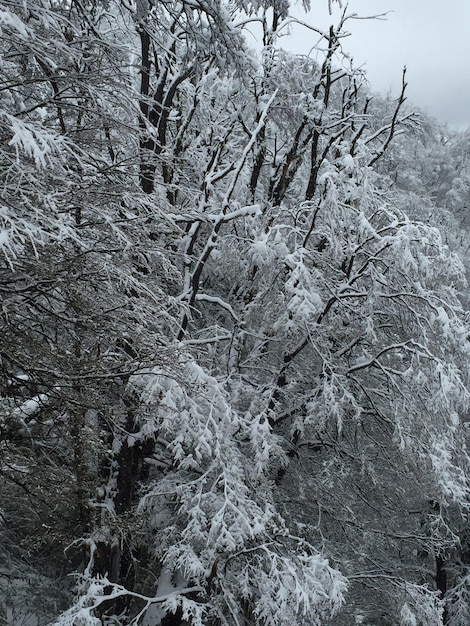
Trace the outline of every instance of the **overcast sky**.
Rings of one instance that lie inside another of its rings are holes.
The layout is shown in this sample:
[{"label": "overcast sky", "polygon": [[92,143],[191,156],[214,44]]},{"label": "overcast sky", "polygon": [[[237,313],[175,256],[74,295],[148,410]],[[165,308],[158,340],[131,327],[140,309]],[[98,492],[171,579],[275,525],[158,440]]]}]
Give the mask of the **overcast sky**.
[{"label": "overcast sky", "polygon": [[[400,88],[402,67],[407,66],[408,103],[413,103],[430,115],[458,129],[470,127],[470,0],[349,0],[347,13],[355,13],[361,16],[375,15],[388,12],[385,18],[380,20],[349,20],[345,27],[352,35],[343,41],[343,47],[352,54],[356,65],[364,65],[373,90],[398,94]],[[328,15],[328,0],[311,0],[312,9],[308,16],[296,9],[298,15],[313,25],[327,28],[331,22],[335,24],[341,12],[336,2],[332,2],[333,14]],[[281,45],[296,52],[307,53],[316,41],[314,34],[295,28],[291,37],[283,39]],[[343,8],[347,5],[343,0]]]}]

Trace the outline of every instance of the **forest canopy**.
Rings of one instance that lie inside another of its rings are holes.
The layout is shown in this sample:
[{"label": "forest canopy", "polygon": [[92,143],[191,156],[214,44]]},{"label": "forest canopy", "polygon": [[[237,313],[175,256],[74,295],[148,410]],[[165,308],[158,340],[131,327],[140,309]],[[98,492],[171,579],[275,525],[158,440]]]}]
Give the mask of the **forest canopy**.
[{"label": "forest canopy", "polygon": [[[469,399],[468,235],[470,190],[469,133],[453,133],[406,103],[406,73],[399,93],[386,99],[372,94],[363,70],[355,68],[346,50],[347,7],[327,32],[315,28],[315,55],[294,55],[283,49],[280,34],[290,18],[288,0],[0,0],[0,624],[37,626],[259,626],[326,625],[467,626],[470,622],[469,456],[467,446]],[[249,48],[246,28],[259,29],[261,51]]]}]

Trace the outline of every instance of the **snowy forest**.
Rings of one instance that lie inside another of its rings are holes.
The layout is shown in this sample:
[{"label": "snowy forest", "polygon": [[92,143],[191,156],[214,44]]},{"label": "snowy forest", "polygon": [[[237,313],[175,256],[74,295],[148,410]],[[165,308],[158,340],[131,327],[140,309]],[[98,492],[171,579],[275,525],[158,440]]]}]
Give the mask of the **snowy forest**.
[{"label": "snowy forest", "polygon": [[0,626],[466,626],[470,625],[470,291],[465,279],[470,272],[470,132],[455,132],[413,108],[406,98],[406,72],[400,93],[379,97],[347,52],[348,7],[327,31],[315,27],[315,5],[308,16],[311,55],[295,55],[283,49],[283,37],[293,20],[288,0],[0,0]]}]

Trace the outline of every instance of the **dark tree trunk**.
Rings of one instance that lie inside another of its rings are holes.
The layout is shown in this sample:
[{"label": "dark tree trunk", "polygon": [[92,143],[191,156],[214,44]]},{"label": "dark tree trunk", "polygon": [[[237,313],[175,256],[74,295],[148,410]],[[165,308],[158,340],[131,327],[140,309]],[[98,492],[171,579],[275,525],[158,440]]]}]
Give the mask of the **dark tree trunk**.
[{"label": "dark tree trunk", "polygon": [[[445,559],[441,556],[436,556],[436,571],[435,578],[436,588],[439,593],[441,598],[444,600],[447,592],[447,571],[445,565]],[[446,605],[444,605],[443,620],[443,624],[448,624],[448,615]]]}]

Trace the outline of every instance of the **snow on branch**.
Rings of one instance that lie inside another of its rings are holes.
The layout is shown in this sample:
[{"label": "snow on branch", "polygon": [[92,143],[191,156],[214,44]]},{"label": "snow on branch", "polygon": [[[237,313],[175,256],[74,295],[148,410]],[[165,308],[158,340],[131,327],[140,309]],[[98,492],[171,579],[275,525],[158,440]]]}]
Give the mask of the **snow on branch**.
[{"label": "snow on branch", "polygon": [[6,29],[15,30],[19,34],[21,38],[26,39],[33,37],[33,32],[32,28],[28,26],[22,21],[19,18],[16,14],[10,11],[0,10],[0,34],[2,33],[2,29]]},{"label": "snow on branch", "polygon": [[203,588],[196,586],[181,588],[165,594],[153,596],[147,596],[130,590],[103,577],[98,579],[83,580],[81,584],[86,586],[86,592],[81,595],[73,606],[59,616],[52,626],[75,626],[79,624],[83,626],[97,626],[102,623],[100,619],[96,617],[95,612],[102,605],[124,597],[132,598],[143,603],[143,608],[128,622],[128,626],[138,625],[151,606],[157,604],[166,605],[170,608],[174,606],[174,601],[182,596],[203,592]]},{"label": "snow on branch", "polygon": [[3,112],[3,116],[6,118],[13,136],[8,143],[15,148],[18,161],[22,152],[33,161],[38,169],[44,169],[50,164],[53,156],[61,155],[66,146],[64,138],[48,130],[39,127],[31,123],[23,121],[13,116]]},{"label": "snow on branch", "polygon": [[230,305],[230,304],[226,302],[219,297],[213,296],[207,294],[201,293],[196,294],[196,301],[203,301],[216,304],[227,311],[228,311],[234,320],[238,321],[238,316]]}]

